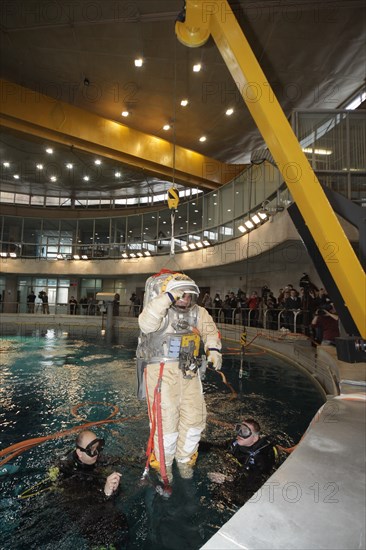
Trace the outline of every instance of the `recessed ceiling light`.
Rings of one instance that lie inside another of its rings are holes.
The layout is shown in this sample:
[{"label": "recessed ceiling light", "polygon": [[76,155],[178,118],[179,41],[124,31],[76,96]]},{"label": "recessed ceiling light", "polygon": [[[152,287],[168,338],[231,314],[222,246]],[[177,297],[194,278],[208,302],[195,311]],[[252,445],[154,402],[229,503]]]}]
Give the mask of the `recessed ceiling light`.
[{"label": "recessed ceiling light", "polygon": [[53,149],[51,148],[46,148],[46,153],[51,154],[53,154]]},{"label": "recessed ceiling light", "polygon": [[166,124],[163,126],[163,130],[167,131],[172,127],[168,124]]},{"label": "recessed ceiling light", "polygon": [[37,164],[36,167],[38,170],[43,170],[43,165],[41,164]]},{"label": "recessed ceiling light", "polygon": [[231,116],[233,114],[234,110],[233,108],[230,108],[226,110],[226,114],[227,116]]},{"label": "recessed ceiling light", "polygon": [[101,165],[101,160],[99,159],[97,159],[93,162],[97,165]]},{"label": "recessed ceiling light", "polygon": [[119,172],[115,172],[115,177],[117,178],[121,177],[121,173]]},{"label": "recessed ceiling light", "polygon": [[200,63],[196,63],[198,64],[193,65],[193,72],[200,72],[201,68],[201,64]]},{"label": "recessed ceiling light", "polygon": [[66,168],[71,169],[73,168],[73,164],[71,163],[67,163],[66,166]]},{"label": "recessed ceiling light", "polygon": [[89,181],[90,177],[89,179],[89,176],[84,176],[83,179],[85,181]]},{"label": "recessed ceiling light", "polygon": [[13,177],[15,179],[19,179],[20,176],[18,174],[14,174]]},{"label": "recessed ceiling light", "polygon": [[238,225],[238,230],[242,232],[243,233],[244,233],[248,230],[247,229],[244,225],[240,225],[239,227]]},{"label": "recessed ceiling light", "polygon": [[135,67],[142,67],[143,63],[143,59],[141,58],[136,58],[134,61]]},{"label": "recessed ceiling light", "polygon": [[188,99],[182,99],[180,103],[180,105],[184,107],[188,105],[189,101],[188,103]]},{"label": "recessed ceiling light", "polygon": [[205,142],[207,138],[205,137],[207,136],[201,136],[199,139],[200,142]]},{"label": "recessed ceiling light", "polygon": [[10,163],[8,162],[3,162],[3,166],[5,167],[9,167],[10,165]]},{"label": "recessed ceiling light", "polygon": [[122,111],[121,115],[124,117],[128,117],[129,115],[129,111],[125,110],[123,111]]},{"label": "recessed ceiling light", "polygon": [[50,179],[52,182],[56,182],[57,181],[57,177],[55,176],[51,176]]}]

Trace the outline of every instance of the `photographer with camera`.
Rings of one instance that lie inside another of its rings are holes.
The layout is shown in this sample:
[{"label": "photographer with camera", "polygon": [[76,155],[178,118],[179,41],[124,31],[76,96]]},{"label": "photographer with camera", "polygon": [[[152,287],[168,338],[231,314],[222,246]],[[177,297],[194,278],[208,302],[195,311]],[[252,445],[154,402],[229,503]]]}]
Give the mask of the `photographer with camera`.
[{"label": "photographer with camera", "polygon": [[311,324],[318,332],[316,339],[321,345],[331,345],[335,346],[335,338],[340,336],[339,328],[338,324],[339,318],[334,308],[333,303],[330,302],[317,309],[314,317]]}]

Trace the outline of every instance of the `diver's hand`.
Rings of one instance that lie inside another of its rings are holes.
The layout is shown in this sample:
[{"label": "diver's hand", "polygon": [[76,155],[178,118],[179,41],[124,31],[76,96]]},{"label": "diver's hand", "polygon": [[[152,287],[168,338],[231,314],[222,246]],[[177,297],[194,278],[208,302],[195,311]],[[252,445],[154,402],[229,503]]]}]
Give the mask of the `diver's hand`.
[{"label": "diver's hand", "polygon": [[210,472],[206,475],[208,475],[209,480],[215,483],[221,484],[225,482],[226,481],[233,481],[233,480],[232,476],[223,474],[224,473],[216,472]]},{"label": "diver's hand", "polygon": [[219,370],[221,370],[222,364],[222,357],[221,353],[218,349],[208,348],[207,352],[208,356],[207,359],[209,364],[211,363],[214,369],[218,371]]},{"label": "diver's hand", "polygon": [[117,472],[114,472],[108,476],[105,483],[104,492],[106,496],[111,496],[117,489],[119,485],[121,477],[121,474]]}]

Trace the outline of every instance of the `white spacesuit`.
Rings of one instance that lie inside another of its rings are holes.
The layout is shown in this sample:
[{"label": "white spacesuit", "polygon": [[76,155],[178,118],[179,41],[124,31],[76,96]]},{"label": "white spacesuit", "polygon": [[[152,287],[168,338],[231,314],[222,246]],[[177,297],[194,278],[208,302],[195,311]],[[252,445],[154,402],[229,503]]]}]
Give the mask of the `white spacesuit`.
[{"label": "white spacesuit", "polygon": [[[220,335],[212,318],[205,309],[196,304],[199,290],[193,280],[181,273],[163,272],[149,278],[146,284],[143,310],[139,317],[139,326],[141,330],[137,352],[137,358],[145,365],[143,380],[145,385],[151,426],[156,426],[154,437],[154,453],[158,463],[164,458],[168,476],[171,480],[172,465],[175,458],[182,477],[190,478],[193,472],[192,468],[197,457],[197,450],[201,434],[206,425],[206,409],[199,372],[201,362],[200,347],[202,342],[209,363],[219,370],[222,364]],[[156,412],[156,395],[159,391],[160,411]],[[160,428],[155,419],[160,413],[162,422]],[[161,434],[159,445],[159,429]]]}]

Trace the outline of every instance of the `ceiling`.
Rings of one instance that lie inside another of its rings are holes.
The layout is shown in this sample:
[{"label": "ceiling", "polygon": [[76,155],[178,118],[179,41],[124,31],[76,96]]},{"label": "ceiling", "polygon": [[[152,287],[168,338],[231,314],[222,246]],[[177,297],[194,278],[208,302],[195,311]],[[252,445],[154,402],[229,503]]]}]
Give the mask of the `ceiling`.
[{"label": "ceiling", "polygon": [[[146,133],[166,139],[176,144],[226,163],[248,163],[253,150],[261,146],[262,141],[249,112],[212,38],[201,48],[189,48],[181,44],[175,37],[175,21],[183,6],[182,0],[79,0],[75,2],[68,0],[1,0],[1,77],[5,79]],[[366,51],[366,6],[363,0],[316,1],[286,0],[229,2],[263,70],[287,116],[295,109],[333,109],[342,105],[365,81]],[[1,169],[1,189],[7,191],[21,188],[24,193],[76,196],[114,197],[162,192],[168,189],[169,183],[149,175],[143,169],[124,166],[103,158],[103,169],[94,166],[95,155],[62,145],[55,146],[55,162],[61,175],[53,182],[35,170],[36,163],[50,162],[44,150],[49,143],[3,129],[0,138],[0,162],[11,161],[11,169]],[[141,68],[134,67],[134,59],[141,56],[145,62]],[[17,165],[22,172],[20,182],[13,179]],[[75,165],[72,175],[64,168],[69,161]],[[200,62],[203,70],[194,74],[192,66]],[[187,107],[181,107],[180,102],[184,97],[190,101]],[[131,113],[126,119],[120,115],[124,109]],[[168,132],[162,129],[167,122],[173,126]],[[231,116],[224,114],[229,107],[235,110]],[[208,138],[203,144],[198,140],[203,134]],[[91,175],[89,182],[82,179],[87,173]]]}]

